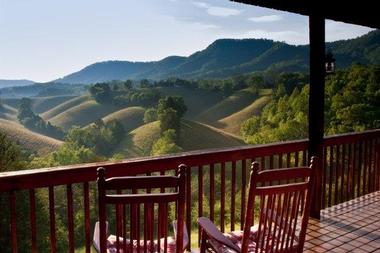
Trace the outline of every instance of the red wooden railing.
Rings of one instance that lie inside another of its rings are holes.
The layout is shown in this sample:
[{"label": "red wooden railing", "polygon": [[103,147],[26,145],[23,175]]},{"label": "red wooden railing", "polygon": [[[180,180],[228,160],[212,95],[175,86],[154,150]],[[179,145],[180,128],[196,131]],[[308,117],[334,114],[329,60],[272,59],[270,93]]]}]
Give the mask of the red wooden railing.
[{"label": "red wooden railing", "polygon": [[[65,242],[69,252],[74,252],[76,245],[84,246],[86,252],[90,252],[93,225],[97,219],[96,206],[96,188],[94,184],[96,177],[96,169],[101,166],[106,168],[108,176],[166,174],[174,173],[177,166],[183,162],[189,166],[187,179],[186,214],[186,222],[189,234],[196,229],[196,217],[207,216],[224,231],[242,229],[246,200],[247,180],[250,164],[254,160],[259,161],[262,169],[268,169],[306,165],[308,160],[308,140],[301,140],[265,145],[249,146],[182,153],[168,156],[134,159],[116,163],[108,162],[32,170],[0,173],[0,198],[8,200],[3,208],[9,212],[9,217],[5,219],[0,217],[0,238],[7,238],[8,245],[0,245],[1,252],[18,252],[23,247],[28,247],[28,251],[36,252],[41,248],[42,240],[38,228],[44,224],[50,227],[49,240],[49,248],[43,251],[58,252],[58,246]],[[379,147],[380,143],[380,129],[367,132],[328,137],[324,141],[324,152],[321,185],[318,190],[322,191],[322,208],[334,205],[379,189],[380,173]],[[40,213],[36,211],[39,207],[36,198],[36,193],[48,199],[48,210],[45,217],[39,217]],[[24,192],[28,200],[27,211],[20,214],[17,199]],[[17,231],[28,226],[29,238],[21,238]],[[64,223],[68,231],[57,231],[57,222]],[[82,223],[83,231],[74,231],[76,223]],[[78,237],[78,233],[83,235]]]}]

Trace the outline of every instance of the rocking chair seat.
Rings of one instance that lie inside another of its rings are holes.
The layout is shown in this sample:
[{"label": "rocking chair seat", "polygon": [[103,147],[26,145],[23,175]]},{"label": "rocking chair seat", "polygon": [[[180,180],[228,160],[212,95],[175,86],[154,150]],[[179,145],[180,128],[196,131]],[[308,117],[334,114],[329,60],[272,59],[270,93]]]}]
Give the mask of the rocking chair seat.
[{"label": "rocking chair seat", "polygon": [[[153,242],[153,252],[159,252],[160,247],[160,253],[164,251],[165,238],[160,238],[160,244],[159,246],[157,240],[152,241],[147,239],[146,244],[146,248],[147,248],[146,252],[151,252]],[[109,235],[107,239],[107,253],[116,253],[118,244],[117,237],[114,235]],[[176,240],[174,236],[170,236],[166,238],[167,244],[167,253],[172,253],[176,252]],[[97,251],[100,252],[99,248],[99,222],[96,222],[94,232],[93,244]],[[133,253],[137,253],[144,252],[144,240],[140,240],[139,248],[137,240],[133,240]],[[189,239],[186,227],[184,223],[183,234],[183,250],[185,250],[189,242]],[[124,245],[124,239],[121,237],[119,237],[119,253],[124,253],[123,249]],[[129,238],[125,241],[127,252],[130,252],[130,247],[131,247]],[[176,219],[173,223],[174,234],[176,235],[177,231],[177,223]],[[108,232],[108,221],[106,229]]]},{"label": "rocking chair seat", "polygon": [[[270,236],[267,232],[264,240],[268,240],[267,249],[268,250],[264,251],[259,250],[258,252],[289,252],[287,251],[281,251],[282,239],[282,235],[274,238],[272,233]],[[223,236],[230,241],[240,249],[241,249],[241,244],[243,237],[243,231],[238,230],[236,231],[232,231],[227,233],[223,233]],[[248,252],[252,252],[252,253],[256,252],[256,248],[258,237],[258,225],[251,226],[248,247]],[[228,247],[224,244],[214,239],[213,239],[211,235],[208,241],[209,245],[215,251],[219,253],[230,253],[235,251]],[[294,236],[293,242],[292,249],[297,249],[299,240],[297,236]],[[207,224],[207,226],[210,226],[210,222],[213,225],[207,218],[202,217],[201,220],[202,220],[201,224]],[[273,244],[273,251],[272,249]]]}]

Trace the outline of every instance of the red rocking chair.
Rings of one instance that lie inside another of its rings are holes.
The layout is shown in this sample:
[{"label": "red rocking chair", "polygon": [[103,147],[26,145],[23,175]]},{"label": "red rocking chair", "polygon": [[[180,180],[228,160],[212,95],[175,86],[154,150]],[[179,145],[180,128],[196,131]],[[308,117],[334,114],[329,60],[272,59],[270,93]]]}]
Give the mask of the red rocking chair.
[{"label": "red rocking chair", "polygon": [[[98,168],[99,220],[95,225],[94,238],[94,246],[99,253],[118,253],[161,252],[176,253],[183,252],[189,241],[184,221],[186,169],[186,165],[180,165],[178,171],[178,176],[142,176],[105,178],[105,168]],[[116,235],[109,235],[109,228],[111,226],[107,220],[107,211],[110,207],[114,207],[115,211],[115,221]],[[170,204],[175,211],[176,219],[173,223],[174,237],[168,237],[168,219],[170,216]]]},{"label": "red rocking chair", "polygon": [[[243,253],[252,252],[260,253],[267,252],[279,252],[283,253],[294,252],[302,252],[306,233],[310,210],[312,193],[314,185],[315,158],[313,156],[310,167],[305,167],[278,169],[259,171],[259,165],[256,161],[252,163],[250,178],[248,201],[243,231],[235,231],[223,234],[216,227],[208,218],[202,217],[198,218],[198,223],[201,229],[201,253],[206,251],[217,252],[239,252]],[[256,197],[259,201],[259,211],[258,224],[253,226],[255,205]]]}]

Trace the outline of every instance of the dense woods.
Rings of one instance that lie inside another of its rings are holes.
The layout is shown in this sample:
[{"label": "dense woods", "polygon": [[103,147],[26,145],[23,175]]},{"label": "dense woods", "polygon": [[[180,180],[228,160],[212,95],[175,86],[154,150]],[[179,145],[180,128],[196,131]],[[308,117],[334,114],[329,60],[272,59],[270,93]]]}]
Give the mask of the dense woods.
[{"label": "dense woods", "polygon": [[[380,66],[368,66],[354,65],[347,70],[343,71],[338,71],[333,75],[327,76],[326,80],[325,99],[325,134],[329,135],[341,133],[361,131],[380,127]],[[252,117],[243,123],[241,129],[242,135],[247,143],[254,144],[265,143],[303,138],[307,138],[307,123],[309,86],[305,85],[302,87],[298,85],[292,89],[286,86],[286,82],[290,81],[298,84],[291,76],[290,80],[286,80],[278,86],[272,97],[272,101],[264,107],[261,115]]]}]

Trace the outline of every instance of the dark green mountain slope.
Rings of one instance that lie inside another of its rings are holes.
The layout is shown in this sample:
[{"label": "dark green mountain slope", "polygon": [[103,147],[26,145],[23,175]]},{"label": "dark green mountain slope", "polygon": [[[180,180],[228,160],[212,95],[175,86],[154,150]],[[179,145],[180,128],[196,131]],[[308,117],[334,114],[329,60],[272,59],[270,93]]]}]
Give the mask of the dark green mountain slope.
[{"label": "dark green mountain slope", "polygon": [[[218,78],[255,71],[273,70],[278,71],[308,71],[308,59],[309,45],[298,46],[290,45],[285,43],[262,39],[221,39],[216,41],[203,50],[195,53],[187,57],[171,56],[159,61],[153,62],[108,61],[93,64],[77,72],[56,81],[67,83],[92,83],[113,80],[140,79],[164,79],[170,77],[175,77],[192,79],[197,78]],[[336,57],[338,67],[343,68],[349,66],[353,62],[365,64],[380,64],[380,31],[376,30],[363,36],[353,39],[326,43],[326,48],[332,51]]]}]

